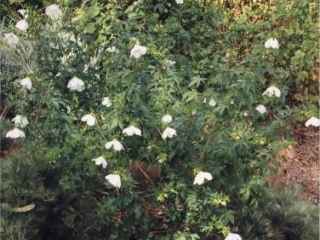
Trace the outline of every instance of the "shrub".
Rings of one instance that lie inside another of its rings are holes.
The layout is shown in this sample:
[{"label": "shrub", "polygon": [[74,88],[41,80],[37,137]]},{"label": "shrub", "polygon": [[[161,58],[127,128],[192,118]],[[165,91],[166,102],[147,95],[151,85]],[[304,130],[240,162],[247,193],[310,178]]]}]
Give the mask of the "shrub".
[{"label": "shrub", "polygon": [[265,199],[259,203],[261,203],[260,207],[254,211],[253,211],[242,214],[241,221],[241,229],[249,239],[258,239],[256,236],[259,235],[259,239],[278,239],[278,240],[285,239],[304,239],[308,240],[319,238],[319,228],[317,227],[319,223],[318,215],[319,207],[307,202],[298,199],[298,190],[290,191],[287,189],[281,192],[269,191],[265,195]]}]

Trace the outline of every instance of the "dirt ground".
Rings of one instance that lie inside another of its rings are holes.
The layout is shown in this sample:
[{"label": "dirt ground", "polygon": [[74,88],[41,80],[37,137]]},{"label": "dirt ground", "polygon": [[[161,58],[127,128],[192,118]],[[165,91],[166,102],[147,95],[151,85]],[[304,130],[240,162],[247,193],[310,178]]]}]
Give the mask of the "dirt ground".
[{"label": "dirt ground", "polygon": [[306,200],[316,203],[320,202],[319,190],[320,182],[320,130],[313,128],[306,128],[301,126],[294,128],[293,132],[296,144],[280,151],[278,158],[278,170],[276,175],[269,178],[271,185],[278,188],[286,187],[290,188],[297,185],[301,187],[300,197]]}]

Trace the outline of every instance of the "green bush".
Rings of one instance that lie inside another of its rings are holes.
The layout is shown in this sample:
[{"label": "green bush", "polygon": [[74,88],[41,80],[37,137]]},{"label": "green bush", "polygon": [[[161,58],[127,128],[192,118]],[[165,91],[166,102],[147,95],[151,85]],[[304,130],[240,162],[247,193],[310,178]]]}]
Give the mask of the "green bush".
[{"label": "green bush", "polygon": [[[265,197],[264,178],[268,171],[267,163],[281,143],[279,133],[285,133],[286,121],[291,116],[287,106],[292,77],[305,81],[297,75],[311,66],[316,54],[299,54],[303,52],[311,52],[316,34],[287,32],[263,19],[254,25],[245,13],[238,20],[219,7],[209,7],[198,1],[185,1],[180,5],[174,1],[140,0],[132,4],[128,1],[89,2],[76,9],[66,7],[62,19],[54,20],[29,8],[29,28],[27,32],[17,32],[20,40],[15,48],[9,48],[3,40],[4,56],[14,61],[19,70],[1,77],[7,88],[5,94],[15,113],[26,116],[29,122],[24,130],[26,137],[14,141],[21,146],[18,153],[9,156],[2,168],[4,183],[1,196],[3,201],[15,206],[33,203],[37,206],[29,213],[31,220],[27,239],[171,239],[203,239],[211,236],[222,237],[230,231],[239,232],[245,238],[253,235],[243,229],[241,219],[259,208],[259,201]],[[277,24],[284,14],[298,14],[297,28],[310,30],[313,23],[310,16],[279,5],[273,13]],[[281,89],[281,97],[267,97],[262,94],[272,84]],[[280,43],[280,49],[265,49],[264,44],[270,37],[276,37]],[[121,176],[121,187],[116,177],[113,186],[104,178],[109,177]],[[107,167],[97,166],[92,160],[103,161],[100,156],[107,160]],[[267,113],[259,113],[255,108],[261,104],[266,105]],[[33,82],[30,89],[21,86],[21,80],[28,84],[27,77]],[[257,230],[252,239],[265,239]],[[206,179],[204,185],[198,177],[200,172]],[[137,52],[132,52],[136,45],[141,47]],[[305,0],[301,6],[310,9]],[[290,60],[296,63],[292,72]]]},{"label": "green bush", "polygon": [[299,191],[290,191],[286,190],[279,192],[269,191],[265,194],[265,198],[260,203],[258,210],[252,211],[243,211],[241,219],[242,224],[241,228],[245,235],[250,239],[268,239],[272,240],[293,239],[303,239],[307,240],[316,239],[319,237],[319,229],[318,227],[319,221],[318,217],[319,207],[307,202],[298,199]]}]

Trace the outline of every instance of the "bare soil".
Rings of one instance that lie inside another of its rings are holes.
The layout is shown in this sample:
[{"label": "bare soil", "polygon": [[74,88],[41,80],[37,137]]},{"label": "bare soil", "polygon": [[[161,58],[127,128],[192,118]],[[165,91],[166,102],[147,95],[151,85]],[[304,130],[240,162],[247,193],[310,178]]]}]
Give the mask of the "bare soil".
[{"label": "bare soil", "polygon": [[295,145],[291,145],[287,148],[280,151],[277,158],[277,168],[278,166],[277,174],[268,179],[272,186],[278,188],[289,187],[293,187],[297,185],[301,186],[300,198],[316,203],[320,202],[319,190],[320,182],[320,130],[315,128],[306,128],[302,126],[299,126],[294,128],[293,132],[296,143]]}]

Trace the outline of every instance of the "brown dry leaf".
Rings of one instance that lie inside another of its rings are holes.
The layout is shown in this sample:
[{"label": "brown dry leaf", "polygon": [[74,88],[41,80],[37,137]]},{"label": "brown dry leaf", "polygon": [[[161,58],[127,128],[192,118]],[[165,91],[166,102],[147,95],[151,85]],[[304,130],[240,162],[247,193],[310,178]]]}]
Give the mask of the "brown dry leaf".
[{"label": "brown dry leaf", "polygon": [[283,159],[287,159],[286,160],[295,158],[296,154],[294,147],[291,145],[288,146],[288,147],[279,151],[278,156]]},{"label": "brown dry leaf", "polygon": [[21,213],[29,212],[30,211],[34,209],[36,205],[33,203],[26,205],[22,207],[16,207],[11,209],[12,212]]}]

